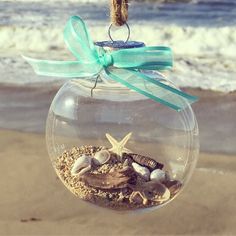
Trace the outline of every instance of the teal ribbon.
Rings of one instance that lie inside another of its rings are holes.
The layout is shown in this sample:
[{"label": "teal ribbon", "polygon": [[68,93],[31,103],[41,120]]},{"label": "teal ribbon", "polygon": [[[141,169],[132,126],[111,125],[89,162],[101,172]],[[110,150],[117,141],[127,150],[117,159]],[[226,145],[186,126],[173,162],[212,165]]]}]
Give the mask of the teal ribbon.
[{"label": "teal ribbon", "polygon": [[108,76],[108,77],[143,95],[153,100],[178,111],[182,110],[190,104],[196,101],[197,97],[185,93],[161,82],[154,78],[149,77],[140,70],[159,70],[170,69],[172,66],[172,53],[170,48],[158,46],[126,49],[116,50],[118,51],[107,52],[101,48],[95,46],[88,32],[85,24],[82,19],[77,16],[72,16],[67,23],[64,32],[64,39],[68,48],[76,58],[76,61],[58,61],[42,60],[24,57],[32,66],[35,72],[40,75],[63,77],[76,77],[80,78],[97,76],[103,69]]}]

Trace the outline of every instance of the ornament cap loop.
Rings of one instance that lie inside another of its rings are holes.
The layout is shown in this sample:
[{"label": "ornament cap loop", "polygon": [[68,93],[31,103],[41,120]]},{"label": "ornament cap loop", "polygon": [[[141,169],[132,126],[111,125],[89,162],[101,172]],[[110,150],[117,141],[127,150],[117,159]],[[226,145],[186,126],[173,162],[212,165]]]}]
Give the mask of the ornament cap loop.
[{"label": "ornament cap loop", "polygon": [[[126,26],[127,30],[127,37],[125,41],[126,44],[129,40],[130,36],[130,28],[128,24],[127,23],[123,24]],[[108,33],[109,37],[113,43],[115,41],[112,36],[111,33],[111,29],[113,25],[113,23],[111,23],[108,29]]]}]

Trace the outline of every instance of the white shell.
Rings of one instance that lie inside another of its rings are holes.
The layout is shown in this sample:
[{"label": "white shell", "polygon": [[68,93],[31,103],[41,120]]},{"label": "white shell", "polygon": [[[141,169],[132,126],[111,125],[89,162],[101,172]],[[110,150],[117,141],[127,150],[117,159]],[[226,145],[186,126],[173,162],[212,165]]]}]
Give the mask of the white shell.
[{"label": "white shell", "polygon": [[166,188],[164,193],[161,197],[161,199],[162,201],[166,201],[170,199],[171,194],[168,188]]},{"label": "white shell", "polygon": [[99,165],[105,164],[110,158],[110,154],[109,151],[105,150],[101,150],[101,151],[96,152],[93,159],[94,164]]},{"label": "white shell", "polygon": [[87,155],[83,155],[77,159],[74,164],[72,168],[71,173],[72,175],[76,175],[78,174],[80,175],[91,169],[91,157]]},{"label": "white shell", "polygon": [[134,162],[133,161],[132,165],[135,171],[147,181],[148,181],[150,176],[150,172],[148,168],[142,166]]},{"label": "white shell", "polygon": [[159,181],[161,182],[165,180],[166,179],[166,175],[165,171],[164,171],[160,169],[156,169],[152,171],[150,175],[150,179],[153,180]]}]

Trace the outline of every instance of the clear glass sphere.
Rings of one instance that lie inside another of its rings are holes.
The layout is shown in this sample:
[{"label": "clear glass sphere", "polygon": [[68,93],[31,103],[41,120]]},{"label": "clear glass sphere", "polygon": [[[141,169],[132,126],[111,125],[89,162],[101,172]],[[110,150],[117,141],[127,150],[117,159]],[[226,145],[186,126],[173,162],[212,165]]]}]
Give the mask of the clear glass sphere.
[{"label": "clear glass sphere", "polygon": [[[198,125],[190,105],[179,113],[121,85],[115,82],[103,82],[108,80],[104,74],[100,74],[103,81],[98,81],[95,88],[91,91],[95,84],[95,78],[81,79],[72,80],[67,83],[59,90],[52,103],[48,115],[46,131],[47,146],[50,157],[57,174],[68,189],[79,198],[96,205],[115,210],[129,211],[158,208],[169,202],[178,195],[189,179],[195,167],[198,155],[199,146],[198,139]],[[159,73],[153,72],[152,76],[168,85],[172,84]]]}]

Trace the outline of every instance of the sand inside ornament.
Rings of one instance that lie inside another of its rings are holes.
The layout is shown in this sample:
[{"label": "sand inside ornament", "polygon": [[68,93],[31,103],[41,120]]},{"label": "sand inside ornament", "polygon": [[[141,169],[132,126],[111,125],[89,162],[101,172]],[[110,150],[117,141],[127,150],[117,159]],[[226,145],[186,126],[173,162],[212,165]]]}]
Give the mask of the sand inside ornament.
[{"label": "sand inside ornament", "polygon": [[164,165],[151,158],[134,153],[124,147],[131,135],[131,133],[124,137],[119,143],[109,134],[106,135],[113,147],[109,149],[104,146],[89,146],[74,147],[70,150],[66,151],[54,161],[54,166],[58,175],[67,188],[79,198],[99,206],[115,210],[134,210],[153,207],[161,205],[170,200],[179,192],[182,186],[181,182],[177,180],[171,180],[168,175],[168,172],[164,170]]}]

